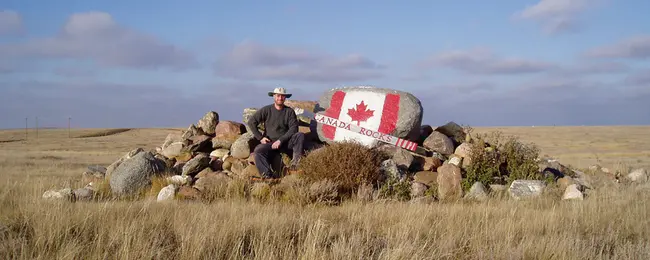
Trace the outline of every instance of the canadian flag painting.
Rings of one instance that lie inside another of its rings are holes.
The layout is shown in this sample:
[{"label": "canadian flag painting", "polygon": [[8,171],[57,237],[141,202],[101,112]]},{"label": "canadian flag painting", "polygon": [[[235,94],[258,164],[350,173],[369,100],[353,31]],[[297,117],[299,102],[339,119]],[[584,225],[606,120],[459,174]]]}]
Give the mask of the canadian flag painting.
[{"label": "canadian flag painting", "polygon": [[[397,123],[400,106],[400,94],[350,90],[346,91],[339,90],[333,93],[329,106],[323,114],[329,117],[335,118],[344,122],[349,122],[354,125],[375,131],[385,134],[390,134],[395,128]],[[323,135],[330,140],[339,141],[343,141],[352,139],[369,146],[373,146],[378,142],[377,137],[368,136],[353,131],[349,131],[329,125],[323,125],[322,128]]]}]

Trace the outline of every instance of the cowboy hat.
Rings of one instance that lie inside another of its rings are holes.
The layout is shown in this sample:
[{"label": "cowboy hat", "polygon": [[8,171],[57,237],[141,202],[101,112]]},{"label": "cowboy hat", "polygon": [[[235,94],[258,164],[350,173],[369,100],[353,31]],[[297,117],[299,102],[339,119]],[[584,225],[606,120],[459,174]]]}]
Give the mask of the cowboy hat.
[{"label": "cowboy hat", "polygon": [[274,94],[278,94],[286,96],[286,98],[290,98],[292,95],[293,94],[286,93],[286,89],[281,87],[277,87],[279,88],[275,88],[272,92],[268,92],[269,97],[270,96],[273,96]]}]

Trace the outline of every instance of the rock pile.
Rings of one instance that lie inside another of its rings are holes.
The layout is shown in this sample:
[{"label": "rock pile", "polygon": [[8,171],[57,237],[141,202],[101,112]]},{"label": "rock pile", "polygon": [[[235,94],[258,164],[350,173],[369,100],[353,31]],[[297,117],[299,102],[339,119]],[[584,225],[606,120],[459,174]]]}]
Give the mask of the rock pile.
[{"label": "rock pile", "polygon": [[[539,168],[538,174],[546,179],[509,179],[507,171],[490,176],[489,183],[477,181],[470,183],[468,190],[463,188],[473,161],[472,150],[477,149],[476,142],[467,129],[453,122],[437,127],[422,124],[422,107],[419,100],[412,95],[401,91],[368,87],[355,87],[329,90],[318,102],[286,100],[287,106],[325,114],[345,122],[416,142],[420,147],[413,151],[379,141],[375,138],[349,132],[342,128],[324,126],[300,115],[300,131],[306,134],[305,150],[310,151],[332,142],[351,139],[389,154],[390,158],[380,163],[380,171],[391,183],[389,188],[408,187],[409,198],[435,198],[441,200],[454,200],[463,199],[484,200],[493,194],[504,194],[517,200],[543,195],[548,184],[555,184],[564,190],[562,199],[583,199],[585,190],[594,188],[588,175],[569,168],[552,159],[538,158],[536,162]],[[255,166],[253,150],[258,143],[253,137],[245,123],[256,112],[257,108],[246,108],[243,112],[242,122],[220,120],[217,112],[209,111],[197,123],[178,133],[169,134],[160,146],[150,152],[138,147],[107,166],[89,166],[82,176],[84,188],[45,191],[43,198],[78,200],[91,200],[99,192],[108,190],[112,197],[138,197],[155,185],[161,186],[156,198],[160,201],[178,199],[200,199],[227,185],[235,179],[247,180],[252,176],[260,176]],[[289,160],[288,155],[282,154],[275,158],[272,164],[275,171],[281,174]],[[626,176],[631,181],[648,181],[647,171],[639,169]],[[268,192],[267,184],[255,184],[251,193]],[[498,148],[486,143],[484,147],[486,153],[501,153]],[[364,197],[368,194],[377,194],[377,190],[369,190]],[[263,126],[257,126],[263,132]]]}]

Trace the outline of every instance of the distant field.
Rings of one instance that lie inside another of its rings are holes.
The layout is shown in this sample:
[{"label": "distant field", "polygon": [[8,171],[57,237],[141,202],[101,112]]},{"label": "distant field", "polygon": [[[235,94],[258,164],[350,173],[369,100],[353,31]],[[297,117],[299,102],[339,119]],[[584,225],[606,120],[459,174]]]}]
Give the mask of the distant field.
[{"label": "distant field", "polygon": [[[0,175],[4,180],[0,187],[0,259],[85,259],[128,258],[267,259],[271,258],[330,259],[354,258],[391,259],[433,258],[440,259],[604,259],[619,258],[650,259],[649,192],[619,187],[600,191],[585,201],[575,203],[547,200],[533,202],[491,201],[482,204],[462,203],[453,204],[437,203],[430,204],[381,202],[366,204],[352,202],[336,207],[303,207],[275,203],[263,204],[251,201],[223,201],[211,204],[194,203],[158,204],[145,201],[129,202],[52,203],[39,199],[45,190],[55,188],[78,187],[81,175],[88,165],[98,164],[106,166],[127,152],[137,147],[151,149],[161,145],[168,133],[179,132],[183,129],[73,129],[68,137],[68,129],[42,129],[37,134],[30,128],[26,139],[24,130],[0,130]],[[598,163],[613,170],[634,167],[650,168],[650,126],[609,126],[605,127],[526,127],[474,128],[478,132],[498,131],[518,136],[524,141],[538,144],[543,154],[560,159],[562,163],[582,168]]]}]

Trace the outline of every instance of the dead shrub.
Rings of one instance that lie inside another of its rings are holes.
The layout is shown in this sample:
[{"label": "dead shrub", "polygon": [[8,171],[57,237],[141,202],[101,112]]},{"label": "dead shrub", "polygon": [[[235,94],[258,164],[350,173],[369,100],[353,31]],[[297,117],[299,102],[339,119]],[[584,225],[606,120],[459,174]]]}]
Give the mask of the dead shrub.
[{"label": "dead shrub", "polygon": [[337,187],[339,186],[337,184],[327,179],[325,179],[320,181],[312,183],[309,188],[309,194],[312,201],[317,203],[330,204],[336,204],[338,197]]},{"label": "dead shrub", "polygon": [[367,147],[357,142],[349,141],[333,143],[308,153],[300,162],[300,167],[304,172],[304,176],[308,182],[315,182],[327,179],[338,184],[338,191],[340,195],[348,195],[352,194],[362,185],[368,183],[375,184],[380,178],[379,166],[382,160],[386,158],[385,154],[381,152]]}]

